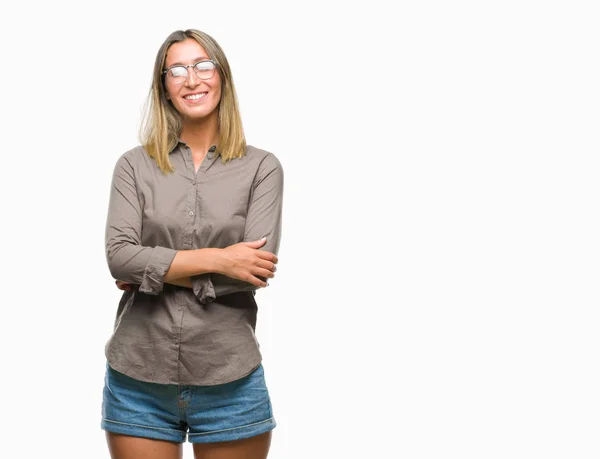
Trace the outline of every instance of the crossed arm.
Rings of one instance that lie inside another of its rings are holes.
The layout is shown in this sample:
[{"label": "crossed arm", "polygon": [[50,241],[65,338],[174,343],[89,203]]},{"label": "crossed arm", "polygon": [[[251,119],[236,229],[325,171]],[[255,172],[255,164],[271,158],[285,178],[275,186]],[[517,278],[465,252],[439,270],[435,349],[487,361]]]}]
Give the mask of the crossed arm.
[{"label": "crossed arm", "polygon": [[[230,278],[244,281],[257,287],[264,287],[269,284],[262,278],[273,278],[276,267],[279,258],[271,252],[254,250],[260,248],[265,242],[265,238],[261,240],[235,244],[224,249],[193,250],[200,257],[213,257],[199,263],[207,263],[207,266],[216,266],[206,273],[219,273]],[[163,282],[193,289],[192,277],[182,277],[172,278],[178,271],[187,269],[182,265],[186,262],[182,253],[187,251],[178,251],[164,276]],[[115,284],[122,290],[133,290],[139,286],[118,279]],[[195,272],[198,266],[197,262],[193,260],[192,268]]]},{"label": "crossed arm", "polygon": [[224,248],[208,248],[188,250],[177,250],[160,246],[150,247],[141,245],[141,208],[137,195],[133,166],[125,156],[119,157],[113,173],[105,237],[107,258],[109,269],[119,288],[130,288],[137,285],[140,292],[157,295],[161,292],[165,283],[191,288],[200,302],[207,303],[219,296],[238,291],[252,291],[266,285],[265,279],[274,275],[281,234],[283,191],[283,170],[279,160],[272,154],[268,154],[261,162],[254,183],[246,220],[243,242],[255,242],[266,236],[265,245],[240,243]]}]

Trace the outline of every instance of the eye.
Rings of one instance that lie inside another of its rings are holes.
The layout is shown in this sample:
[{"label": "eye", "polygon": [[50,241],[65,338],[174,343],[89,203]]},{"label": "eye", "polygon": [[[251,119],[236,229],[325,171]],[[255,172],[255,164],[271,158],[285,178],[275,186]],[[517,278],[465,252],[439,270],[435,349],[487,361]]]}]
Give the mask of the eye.
[{"label": "eye", "polygon": [[196,64],[195,67],[197,71],[209,71],[214,69],[214,64],[210,61],[201,61]]},{"label": "eye", "polygon": [[195,74],[201,79],[210,79],[214,75],[215,69],[215,64],[211,61],[201,61],[194,65]]},{"label": "eye", "polygon": [[181,77],[186,77],[187,75],[187,70],[185,67],[181,66],[177,66],[169,69],[168,73],[167,71],[168,76],[176,78]]}]

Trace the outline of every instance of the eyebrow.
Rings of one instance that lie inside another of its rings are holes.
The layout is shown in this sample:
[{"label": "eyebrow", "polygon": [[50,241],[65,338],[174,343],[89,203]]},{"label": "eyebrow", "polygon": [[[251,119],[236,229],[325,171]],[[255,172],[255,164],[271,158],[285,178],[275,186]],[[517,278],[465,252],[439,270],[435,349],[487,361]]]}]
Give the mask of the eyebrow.
[{"label": "eyebrow", "polygon": [[[191,62],[196,63],[203,60],[208,60],[211,58],[207,57],[197,57],[191,60],[193,61]],[[176,62],[168,66],[166,67],[168,68],[177,65],[187,65],[185,64],[180,62]]]}]

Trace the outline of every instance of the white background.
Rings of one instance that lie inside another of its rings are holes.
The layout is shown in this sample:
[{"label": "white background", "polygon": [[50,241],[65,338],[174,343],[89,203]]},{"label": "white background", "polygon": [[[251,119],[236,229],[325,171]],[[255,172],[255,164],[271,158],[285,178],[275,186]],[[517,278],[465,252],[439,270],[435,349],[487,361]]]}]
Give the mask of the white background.
[{"label": "white background", "polygon": [[[104,344],[110,336],[119,296],[106,264],[103,239],[111,173],[118,156],[138,144],[136,135],[156,53],[163,40],[175,29],[198,28],[217,38],[231,63],[248,143],[275,153],[285,170],[284,226],[276,278],[259,295],[258,337],[276,422],[269,459],[321,458],[599,458],[600,415],[598,277],[600,273],[599,162],[600,82],[598,13],[592,1],[323,2],[129,2],[99,3],[33,2],[1,11],[2,81],[2,243],[4,283],[2,294],[2,457],[109,458],[99,415],[104,374]],[[193,457],[189,443],[184,457]]]}]

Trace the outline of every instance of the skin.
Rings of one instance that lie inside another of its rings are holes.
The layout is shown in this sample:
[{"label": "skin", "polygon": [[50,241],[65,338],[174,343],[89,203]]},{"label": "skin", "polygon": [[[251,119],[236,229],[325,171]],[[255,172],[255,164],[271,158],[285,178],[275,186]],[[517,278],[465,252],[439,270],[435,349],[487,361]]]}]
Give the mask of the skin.
[{"label": "skin", "polygon": [[[214,272],[249,282],[259,287],[264,287],[269,284],[256,277],[273,278],[278,260],[276,255],[263,250],[258,250],[267,240],[236,243],[223,249],[213,248],[178,251],[169,269],[164,277],[164,282],[191,288],[190,276],[204,272]],[[215,144],[218,137],[218,106],[221,95],[221,83],[218,71],[208,80],[201,80],[195,74],[192,68],[188,68],[188,79],[182,85],[175,85],[167,79],[166,84],[167,97],[182,117],[182,126],[181,139],[191,148],[194,166],[197,171],[211,145]],[[183,457],[182,444],[173,442],[131,436],[106,432],[107,442],[112,459],[179,459]],[[194,459],[266,459],[269,450],[273,431],[245,439],[224,442],[193,444]],[[172,44],[167,53],[165,69],[176,64],[190,65],[209,57],[203,47],[193,39],[189,38],[181,42]],[[187,103],[183,98],[187,94],[209,91],[202,102],[194,104]],[[135,289],[139,286],[116,280],[117,287],[123,290]]]},{"label": "skin", "polygon": [[[111,433],[107,431],[107,438],[111,459],[183,459],[183,444],[161,440],[156,440]],[[197,443],[193,444],[194,459],[263,459],[267,458],[272,436],[272,430],[246,439],[224,442],[206,443]]]}]

